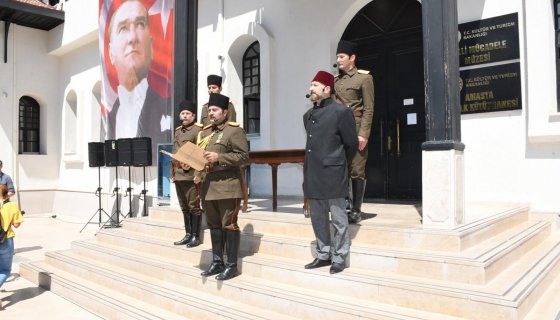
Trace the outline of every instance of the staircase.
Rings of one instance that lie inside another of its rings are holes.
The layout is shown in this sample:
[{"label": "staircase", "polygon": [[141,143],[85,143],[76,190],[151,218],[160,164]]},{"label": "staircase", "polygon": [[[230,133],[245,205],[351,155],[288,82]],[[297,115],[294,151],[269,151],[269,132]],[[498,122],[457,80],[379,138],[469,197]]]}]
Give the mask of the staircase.
[{"label": "staircase", "polygon": [[[301,214],[271,212],[253,205],[250,211],[239,216],[242,238],[239,264],[242,274],[234,279],[222,282],[199,276],[211,261],[208,229],[203,234],[204,244],[193,249],[172,244],[184,236],[180,210],[162,207],[150,207],[150,217],[126,219],[121,229],[101,229],[94,239],[73,242],[71,250],[47,253],[44,261],[20,264],[20,274],[27,279],[108,319],[392,319],[543,319],[560,311],[560,300],[557,293],[560,287],[560,234],[550,221],[529,220],[529,208],[518,206],[496,209],[491,217],[472,222],[453,230],[424,230],[418,220],[418,214],[404,214],[396,205],[389,211],[378,212],[378,216],[349,227],[352,241],[348,268],[340,274],[330,275],[328,267],[312,270],[303,269],[303,265],[311,261],[314,248],[314,237],[310,221]],[[302,211],[297,207],[281,211]]]}]

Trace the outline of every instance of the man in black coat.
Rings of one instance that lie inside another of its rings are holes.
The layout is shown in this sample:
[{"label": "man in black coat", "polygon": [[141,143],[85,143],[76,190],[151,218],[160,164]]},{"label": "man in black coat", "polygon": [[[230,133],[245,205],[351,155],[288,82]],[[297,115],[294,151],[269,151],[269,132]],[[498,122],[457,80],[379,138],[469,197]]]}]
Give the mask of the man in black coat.
[{"label": "man in black coat", "polygon": [[[351,110],[332,99],[334,84],[334,75],[324,71],[319,71],[312,81],[310,88],[310,99],[314,104],[313,108],[306,112],[303,117],[303,121],[307,136],[304,166],[304,194],[309,200],[311,215],[311,220],[317,243],[316,249],[317,257],[314,261],[306,265],[305,269],[313,269],[331,264],[330,273],[333,274],[343,271],[345,267],[350,244],[348,230],[348,220],[345,209],[345,198],[348,194],[349,164],[358,149],[358,140],[355,128],[355,120]],[[334,236],[331,242],[329,222],[330,211],[334,230]]]}]

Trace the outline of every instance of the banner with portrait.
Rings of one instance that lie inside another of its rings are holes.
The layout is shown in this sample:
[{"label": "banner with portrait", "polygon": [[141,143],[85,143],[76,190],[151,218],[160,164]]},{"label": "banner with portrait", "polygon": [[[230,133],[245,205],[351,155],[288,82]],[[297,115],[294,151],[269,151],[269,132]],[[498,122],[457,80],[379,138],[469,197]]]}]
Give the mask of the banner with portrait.
[{"label": "banner with portrait", "polygon": [[107,139],[150,137],[152,141],[152,159],[155,159],[157,144],[171,142],[172,132],[172,106],[174,34],[174,0],[99,0],[99,43],[102,75],[101,88],[101,111]]}]

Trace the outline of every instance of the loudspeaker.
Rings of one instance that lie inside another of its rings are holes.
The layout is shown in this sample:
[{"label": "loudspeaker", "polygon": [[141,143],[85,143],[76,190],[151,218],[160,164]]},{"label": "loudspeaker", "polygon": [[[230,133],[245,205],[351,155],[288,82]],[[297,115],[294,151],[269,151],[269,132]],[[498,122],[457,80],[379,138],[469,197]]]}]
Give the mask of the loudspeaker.
[{"label": "loudspeaker", "polygon": [[105,143],[104,147],[105,153],[105,165],[108,167],[114,167],[118,165],[118,141],[116,140],[106,140]]},{"label": "loudspeaker", "polygon": [[147,137],[142,137],[138,138],[132,138],[133,162],[133,166],[141,167],[144,166],[152,166],[152,155],[151,138]]},{"label": "loudspeaker", "polygon": [[104,166],[105,162],[104,155],[104,143],[100,142],[89,142],[88,145],[88,153],[89,167],[99,167]]},{"label": "loudspeaker", "polygon": [[132,165],[133,160],[132,143],[132,139],[130,138],[125,138],[121,139],[118,139],[118,165],[121,166],[128,166]]}]

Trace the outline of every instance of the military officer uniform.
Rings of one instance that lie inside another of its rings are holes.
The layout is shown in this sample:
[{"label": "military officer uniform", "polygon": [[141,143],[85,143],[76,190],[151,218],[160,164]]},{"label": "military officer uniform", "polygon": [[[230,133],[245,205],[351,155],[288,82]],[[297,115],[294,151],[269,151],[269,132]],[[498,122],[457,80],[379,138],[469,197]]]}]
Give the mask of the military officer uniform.
[{"label": "military officer uniform", "polygon": [[[347,105],[352,111],[355,118],[357,135],[369,139],[372,124],[374,108],[374,89],[373,78],[368,71],[359,70],[355,67],[347,72],[342,72],[335,77],[335,94],[340,103]],[[352,211],[349,216],[350,222],[355,223],[361,221],[361,208],[365,191],[366,179],[365,169],[368,156],[368,145],[364,149],[357,152],[350,165],[350,175],[352,183]],[[356,53],[356,45],[348,41],[340,41],[337,50],[337,54],[344,53],[350,56]]]},{"label": "military officer uniform", "polygon": [[[214,85],[219,86],[221,91],[222,83],[222,77],[212,74],[207,77],[207,86]],[[210,124],[208,117],[208,102],[202,106],[200,121],[204,127]],[[228,111],[227,118],[229,122],[236,122],[236,113],[234,105],[230,101],[228,105]]]},{"label": "military officer uniform", "polygon": [[[225,120],[220,123],[211,124],[203,128],[198,139],[198,145],[206,151],[218,153],[218,162],[209,164],[203,181],[201,194],[211,236],[213,260],[209,269],[203,272],[203,276],[218,274],[217,280],[227,280],[237,275],[237,260],[239,248],[240,234],[237,219],[243,192],[240,177],[240,166],[246,162],[249,156],[247,139],[244,130],[236,123]],[[229,98],[220,94],[210,93],[209,105],[227,109],[229,104]],[[224,240],[227,251],[227,263],[223,262]]]},{"label": "military officer uniform", "polygon": [[[206,126],[210,124],[210,122],[208,118],[208,103],[206,103],[202,106],[200,122],[204,126]],[[234,105],[230,101],[228,106],[228,110],[227,121],[230,122],[236,122],[236,113]]]},{"label": "military officer uniform", "polygon": [[[173,179],[184,220],[185,230],[185,237],[181,240],[175,242],[174,245],[185,245],[188,247],[194,247],[200,245],[201,213],[199,186],[194,184],[194,169],[188,167],[184,165],[173,159],[170,167],[171,173],[170,175]],[[173,153],[176,153],[178,149],[188,142],[196,143],[198,135],[202,128],[202,125],[194,122],[175,128],[173,144]],[[180,106],[179,114],[184,109],[196,114],[196,106],[193,102],[187,101],[183,101]]]}]

